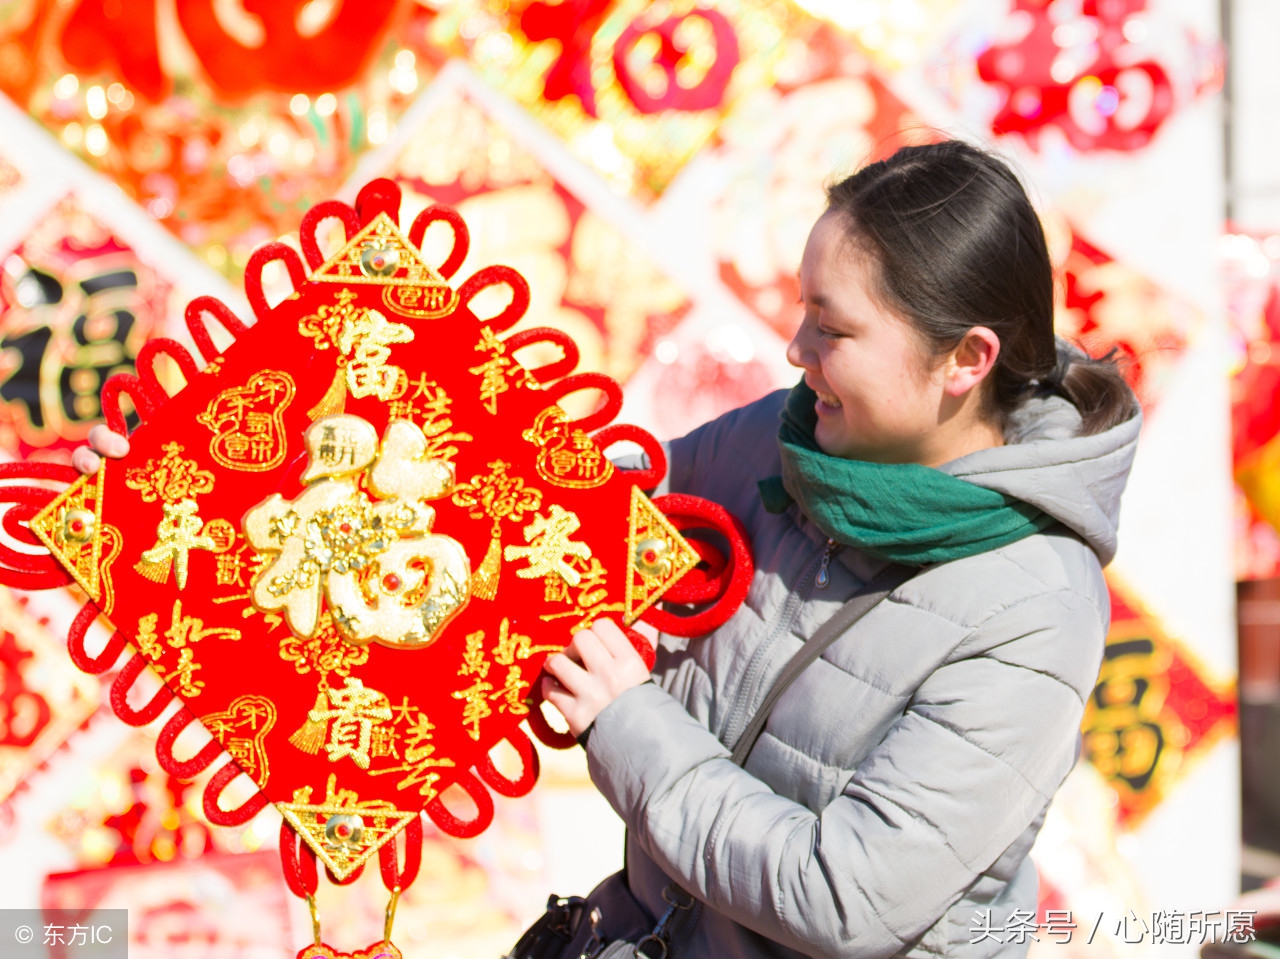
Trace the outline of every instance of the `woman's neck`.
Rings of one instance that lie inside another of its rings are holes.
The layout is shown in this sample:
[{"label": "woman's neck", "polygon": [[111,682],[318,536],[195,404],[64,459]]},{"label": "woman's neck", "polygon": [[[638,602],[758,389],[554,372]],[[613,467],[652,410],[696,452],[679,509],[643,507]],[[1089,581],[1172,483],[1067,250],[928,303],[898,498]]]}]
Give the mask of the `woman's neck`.
[{"label": "woman's neck", "polygon": [[917,462],[935,468],[959,458],[981,450],[1005,445],[1002,428],[986,417],[954,417],[941,423],[922,448]]}]

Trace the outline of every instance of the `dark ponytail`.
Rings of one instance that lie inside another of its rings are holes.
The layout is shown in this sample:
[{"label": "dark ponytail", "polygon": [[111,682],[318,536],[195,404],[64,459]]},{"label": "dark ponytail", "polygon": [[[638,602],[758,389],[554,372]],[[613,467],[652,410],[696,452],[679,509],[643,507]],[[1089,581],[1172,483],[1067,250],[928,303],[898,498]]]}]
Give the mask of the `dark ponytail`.
[{"label": "dark ponytail", "polygon": [[1094,358],[1059,339],[1055,371],[1040,385],[1043,389],[1064,396],[1076,407],[1082,418],[1081,435],[1087,435],[1104,431],[1130,418],[1136,410],[1136,400],[1122,376],[1118,359],[1119,351],[1114,348],[1102,357]]},{"label": "dark ponytail", "polygon": [[1052,266],[1041,224],[1021,184],[1003,161],[966,143],[952,140],[904,148],[827,189],[828,210],[844,218],[850,239],[873,256],[879,265],[879,292],[886,305],[906,316],[938,355],[953,349],[973,326],[988,326],[1000,339],[1001,351],[985,392],[991,418],[1001,422],[1032,390],[1055,391],[1070,400],[1082,414],[1082,434],[1099,433],[1133,416],[1137,404],[1110,356],[1094,360],[1055,339]]}]

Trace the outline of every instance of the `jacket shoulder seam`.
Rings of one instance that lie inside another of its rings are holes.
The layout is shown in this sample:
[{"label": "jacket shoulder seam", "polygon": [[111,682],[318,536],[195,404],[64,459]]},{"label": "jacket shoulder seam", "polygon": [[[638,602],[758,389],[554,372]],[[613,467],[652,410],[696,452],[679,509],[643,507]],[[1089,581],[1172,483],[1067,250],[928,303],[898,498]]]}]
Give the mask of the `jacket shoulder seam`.
[{"label": "jacket shoulder seam", "polygon": [[1042,676],[1070,691],[1084,706],[1088,699],[1089,693],[1082,693],[1068,682],[1058,676],[1039,668],[1019,663],[1013,663],[988,655],[973,658],[986,659],[1014,669],[1021,669],[1034,674]]},{"label": "jacket shoulder seam", "polygon": [[966,735],[962,730],[931,715],[918,712],[914,714],[925,721],[935,725],[951,733],[1011,771],[1038,796],[1047,802],[1051,797],[1044,794],[1041,789],[1029,780],[1023,772],[1014,765],[973,739]]},{"label": "jacket shoulder seam", "polygon": [[1036,602],[1046,600],[1050,597],[1066,595],[1086,601],[1097,613],[1097,605],[1079,590],[1070,586],[1054,586],[1043,591],[1024,596],[994,610],[971,628],[969,636],[988,626],[1000,616]]}]

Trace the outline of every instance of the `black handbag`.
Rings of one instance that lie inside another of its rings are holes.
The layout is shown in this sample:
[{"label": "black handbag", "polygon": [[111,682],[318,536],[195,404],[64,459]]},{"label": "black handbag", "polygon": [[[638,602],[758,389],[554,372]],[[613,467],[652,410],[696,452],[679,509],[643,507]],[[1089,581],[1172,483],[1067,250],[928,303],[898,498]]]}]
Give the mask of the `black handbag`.
[{"label": "black handbag", "polygon": [[[586,897],[560,897],[554,894],[548,898],[547,911],[524,934],[506,959],[611,959],[638,955],[656,959],[664,955],[675,914],[671,912],[656,924],[630,891],[624,871],[608,876]],[[690,907],[694,901],[688,897]]]},{"label": "black handbag", "polygon": [[[667,959],[677,939],[696,925],[703,905],[674,882],[661,893],[669,906],[655,924],[629,889],[625,870],[605,878],[586,898],[549,896],[546,913],[533,924],[504,959]],[[733,748],[731,760],[741,767],[758,739],[777,700],[794,681],[836,639],[921,568],[891,563],[828,619],[786,665]]]}]

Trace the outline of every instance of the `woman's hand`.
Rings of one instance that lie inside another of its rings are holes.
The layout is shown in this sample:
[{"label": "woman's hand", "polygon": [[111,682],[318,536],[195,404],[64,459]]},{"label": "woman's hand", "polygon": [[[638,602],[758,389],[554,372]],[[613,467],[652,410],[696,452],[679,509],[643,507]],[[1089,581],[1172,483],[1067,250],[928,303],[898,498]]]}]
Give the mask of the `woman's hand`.
[{"label": "woman's hand", "polygon": [[610,619],[601,619],[589,628],[579,631],[564,652],[551,655],[545,662],[541,688],[543,698],[556,707],[566,719],[571,733],[577,738],[589,727],[599,713],[621,693],[650,679],[649,670],[621,628]]},{"label": "woman's hand", "polygon": [[96,473],[101,464],[100,455],[110,458],[123,458],[129,451],[129,443],[127,438],[112,431],[102,423],[92,427],[88,435],[89,445],[76,448],[72,454],[72,465],[82,473],[88,475]]}]

